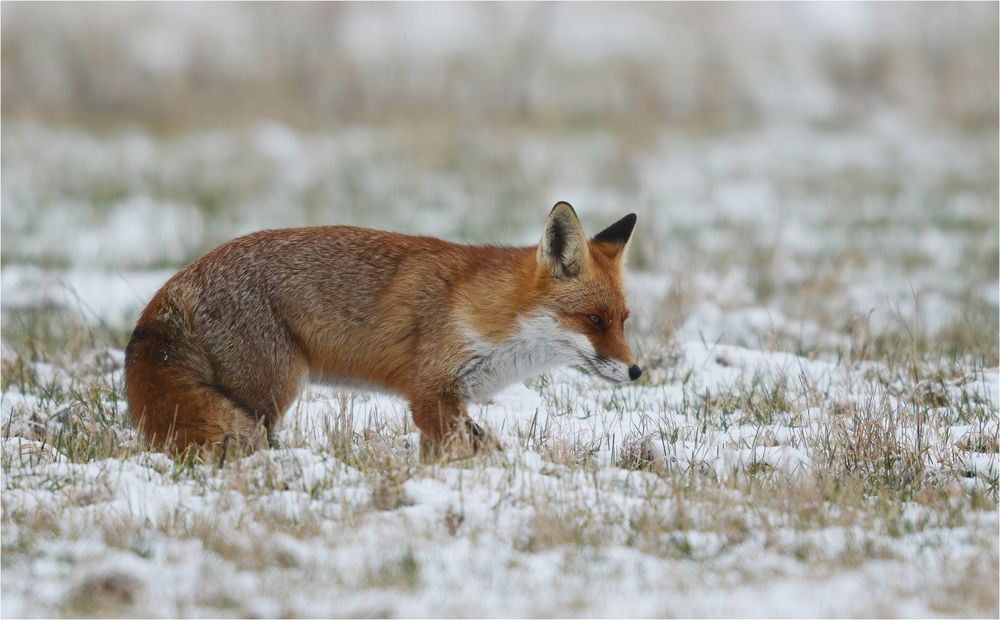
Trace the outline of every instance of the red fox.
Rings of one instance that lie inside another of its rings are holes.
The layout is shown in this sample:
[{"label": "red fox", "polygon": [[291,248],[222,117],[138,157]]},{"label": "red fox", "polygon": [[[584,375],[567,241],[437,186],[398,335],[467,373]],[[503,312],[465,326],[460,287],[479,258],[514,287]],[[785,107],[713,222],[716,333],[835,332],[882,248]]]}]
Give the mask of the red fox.
[{"label": "red fox", "polygon": [[346,226],[334,226],[263,231],[228,241],[178,272],[157,292],[139,318],[125,354],[125,385],[132,421],[151,445],[168,449],[236,445],[246,453],[264,446],[306,380],[381,388],[407,397],[414,422],[421,432],[421,454],[436,453],[453,437],[464,437],[476,451],[497,442],[468,416],[464,403],[484,401],[504,387],[558,365],[579,365],[612,382],[634,381],[642,375],[624,338],[624,324],[629,314],[621,282],[622,259],[637,218],[631,213],[588,241],[573,207],[562,201],[550,211],[539,246],[517,248],[460,245],[436,239]]}]

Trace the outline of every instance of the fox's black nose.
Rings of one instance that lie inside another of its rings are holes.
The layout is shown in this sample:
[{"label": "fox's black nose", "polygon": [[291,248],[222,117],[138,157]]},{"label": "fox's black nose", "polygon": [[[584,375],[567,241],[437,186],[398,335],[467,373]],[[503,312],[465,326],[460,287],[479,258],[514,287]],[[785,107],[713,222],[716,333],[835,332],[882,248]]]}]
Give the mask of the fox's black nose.
[{"label": "fox's black nose", "polygon": [[629,376],[632,381],[636,380],[640,377],[642,373],[642,369],[636,365],[632,365],[629,369]]}]

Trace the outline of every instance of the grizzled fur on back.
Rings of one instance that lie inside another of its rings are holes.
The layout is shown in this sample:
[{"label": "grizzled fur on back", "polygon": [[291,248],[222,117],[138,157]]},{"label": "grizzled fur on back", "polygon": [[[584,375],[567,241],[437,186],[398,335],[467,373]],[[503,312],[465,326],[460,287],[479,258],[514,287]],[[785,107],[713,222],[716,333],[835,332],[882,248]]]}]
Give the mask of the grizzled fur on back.
[{"label": "grizzled fur on back", "polygon": [[[407,396],[427,450],[439,445],[450,435],[466,431],[481,444],[488,435],[467,418],[463,404],[556,363],[608,364],[606,378],[621,381],[620,366],[633,364],[620,328],[626,314],[618,260],[628,237],[587,241],[571,208],[562,202],[551,213],[540,247],[510,248],[459,245],[436,239],[344,226],[275,230],[256,233],[225,243],[180,271],[161,288],[140,316],[126,352],[125,385],[132,418],[145,437],[156,445],[179,448],[235,441],[249,450],[262,446],[307,380],[375,386]],[[615,324],[596,335],[585,317],[600,312]],[[528,333],[534,349],[517,344]],[[522,365],[516,361],[533,350],[535,357]]]}]

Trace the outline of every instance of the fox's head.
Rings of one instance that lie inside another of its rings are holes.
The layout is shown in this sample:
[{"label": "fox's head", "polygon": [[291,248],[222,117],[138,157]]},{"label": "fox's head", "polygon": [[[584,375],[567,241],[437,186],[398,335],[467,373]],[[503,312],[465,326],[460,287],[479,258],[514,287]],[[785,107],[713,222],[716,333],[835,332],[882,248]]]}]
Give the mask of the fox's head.
[{"label": "fox's head", "polygon": [[555,317],[565,337],[566,356],[609,381],[622,382],[638,379],[643,371],[635,364],[633,355],[625,340],[624,325],[629,315],[622,284],[622,266],[626,248],[636,222],[635,214],[627,215],[589,240],[573,208],[567,202],[558,202],[549,214],[537,252],[536,287],[544,292],[541,304],[547,314]]}]

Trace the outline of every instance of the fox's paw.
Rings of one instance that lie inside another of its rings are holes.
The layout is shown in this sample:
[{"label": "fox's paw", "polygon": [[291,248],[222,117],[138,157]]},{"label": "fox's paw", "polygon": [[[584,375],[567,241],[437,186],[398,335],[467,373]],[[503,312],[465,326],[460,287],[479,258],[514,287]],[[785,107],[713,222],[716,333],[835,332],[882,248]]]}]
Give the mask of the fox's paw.
[{"label": "fox's paw", "polygon": [[471,419],[467,419],[465,423],[468,439],[475,453],[503,450],[503,444],[489,430],[485,429]]},{"label": "fox's paw", "polygon": [[449,459],[469,458],[475,455],[504,449],[502,443],[489,431],[470,419],[465,419],[457,430],[445,436],[443,443],[436,441],[425,433],[421,433],[420,450],[420,458],[422,462],[429,463]]}]

